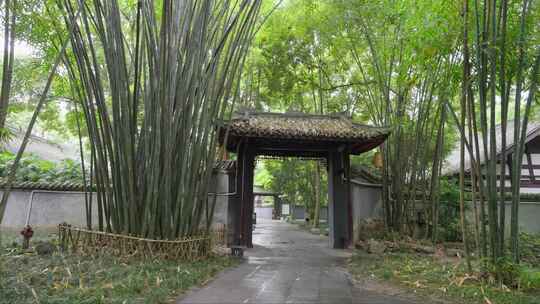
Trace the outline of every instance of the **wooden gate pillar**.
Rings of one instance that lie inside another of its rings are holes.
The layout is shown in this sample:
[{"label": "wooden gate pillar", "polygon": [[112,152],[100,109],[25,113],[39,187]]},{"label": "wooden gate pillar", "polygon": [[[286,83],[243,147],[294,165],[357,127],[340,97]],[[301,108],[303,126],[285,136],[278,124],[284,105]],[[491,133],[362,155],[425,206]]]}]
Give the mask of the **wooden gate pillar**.
[{"label": "wooden gate pillar", "polygon": [[274,196],[274,205],[275,219],[280,219],[282,215],[282,203],[280,198],[278,197],[280,196]]},{"label": "wooden gate pillar", "polygon": [[[228,204],[228,218],[227,231],[228,237],[227,244],[229,247],[234,246],[241,246],[241,240],[240,238],[241,234],[241,201],[243,185],[242,173],[244,170],[242,159],[244,159],[240,153],[237,155],[237,159],[235,169],[236,171],[234,177],[234,195],[229,197]],[[241,151],[243,147],[240,147],[239,151]]]},{"label": "wooden gate pillar", "polygon": [[238,189],[239,192],[238,209],[240,216],[238,226],[238,240],[237,245],[244,246],[251,248],[253,247],[252,239],[253,221],[254,206],[253,197],[253,186],[254,178],[255,160],[256,154],[253,148],[246,144],[240,151],[237,161],[241,170],[238,175],[239,185],[241,185]]},{"label": "wooden gate pillar", "polygon": [[346,152],[331,151],[328,155],[328,196],[329,194],[328,209],[329,239],[331,248],[347,248],[351,239],[350,235],[351,225],[350,221],[351,217],[350,195],[349,194],[350,188],[347,182],[349,171],[349,154]]},{"label": "wooden gate pillar", "polygon": [[228,246],[242,246],[253,247],[252,242],[252,226],[253,202],[253,187],[254,167],[255,155],[253,150],[248,145],[243,143],[239,150],[236,163],[236,176],[235,180],[236,194],[229,198],[228,211]]}]

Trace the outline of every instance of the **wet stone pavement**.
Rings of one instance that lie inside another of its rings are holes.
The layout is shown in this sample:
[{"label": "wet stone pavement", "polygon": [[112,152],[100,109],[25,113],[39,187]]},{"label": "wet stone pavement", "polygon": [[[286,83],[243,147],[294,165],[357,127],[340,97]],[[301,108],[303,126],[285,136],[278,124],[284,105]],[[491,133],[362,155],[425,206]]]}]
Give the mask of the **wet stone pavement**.
[{"label": "wet stone pavement", "polygon": [[238,266],[222,273],[207,285],[201,288],[192,290],[178,300],[181,304],[194,303],[328,303],[409,304],[413,303],[390,296],[378,294],[364,289],[352,283],[346,270],[346,260],[351,254],[351,250],[342,250],[330,249],[328,245],[328,238],[311,234],[300,230],[295,226],[284,222],[267,220],[262,222],[258,221],[253,236],[254,248],[244,251],[244,262]]}]

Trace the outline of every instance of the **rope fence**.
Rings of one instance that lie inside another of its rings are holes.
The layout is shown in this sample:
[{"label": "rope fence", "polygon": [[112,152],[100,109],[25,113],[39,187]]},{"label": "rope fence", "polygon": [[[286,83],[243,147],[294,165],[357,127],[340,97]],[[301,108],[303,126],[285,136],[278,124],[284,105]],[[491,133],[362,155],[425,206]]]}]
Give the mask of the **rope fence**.
[{"label": "rope fence", "polygon": [[220,227],[212,231],[207,235],[187,237],[175,240],[162,240],[143,238],[127,235],[116,234],[100,231],[90,230],[74,227],[65,223],[58,226],[59,245],[62,250],[85,255],[100,255],[104,254],[125,257],[156,258],[179,260],[197,260],[206,258],[212,254],[212,250],[214,246],[221,246],[225,244],[225,227]]}]

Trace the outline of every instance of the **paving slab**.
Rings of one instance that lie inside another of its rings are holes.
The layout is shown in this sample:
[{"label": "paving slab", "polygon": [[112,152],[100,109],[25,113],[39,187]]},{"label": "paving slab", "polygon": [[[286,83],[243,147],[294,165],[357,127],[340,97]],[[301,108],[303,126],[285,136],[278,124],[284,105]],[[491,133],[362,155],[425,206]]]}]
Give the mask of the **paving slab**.
[{"label": "paving slab", "polygon": [[214,303],[266,303],[270,304],[279,303],[333,303],[340,304],[344,303],[359,304],[415,304],[408,300],[364,290],[359,286],[351,283],[350,277],[346,270],[346,261],[351,255],[351,250],[333,249],[329,248],[328,237],[315,235],[304,231],[294,225],[274,220],[268,220],[262,221],[258,219],[253,235],[254,248],[245,250],[243,261],[239,266],[225,271],[217,276],[213,281],[201,288],[192,290],[178,299],[177,304]]}]

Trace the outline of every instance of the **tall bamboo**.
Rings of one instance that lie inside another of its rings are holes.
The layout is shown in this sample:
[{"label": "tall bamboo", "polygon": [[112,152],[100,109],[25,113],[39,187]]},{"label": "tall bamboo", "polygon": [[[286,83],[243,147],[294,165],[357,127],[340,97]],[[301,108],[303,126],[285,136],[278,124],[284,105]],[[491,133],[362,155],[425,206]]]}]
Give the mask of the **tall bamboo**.
[{"label": "tall bamboo", "polygon": [[[527,38],[532,31],[529,20],[530,0],[524,0],[519,4],[520,14],[519,30],[517,44],[517,65],[511,70],[507,64],[507,35],[509,3],[504,0],[499,2],[492,0],[482,2],[474,0],[475,51],[474,58],[476,77],[472,78],[475,85],[469,85],[469,103],[467,107],[469,112],[469,132],[474,150],[469,151],[473,171],[474,187],[478,184],[480,207],[480,244],[482,256],[489,256],[492,262],[496,263],[500,257],[505,255],[505,213],[506,165],[508,157],[506,136],[511,88],[515,90],[514,107],[514,143],[510,168],[512,192],[511,233],[510,238],[514,261],[519,263],[518,246],[518,224],[520,192],[521,165],[526,137],[526,131],[531,109],[528,98],[522,117],[522,93],[527,83],[529,96],[535,95],[538,78],[536,65],[526,66],[525,62],[537,62],[538,54],[530,51]],[[501,99],[500,150],[497,149],[497,133],[496,118],[497,98]],[[476,129],[477,114],[473,94],[475,87],[478,91],[480,133]],[[485,228],[483,201],[487,201],[487,208],[489,232]],[[482,137],[482,154],[479,143],[479,137]],[[529,78],[525,76],[528,71],[532,72]],[[485,165],[481,166],[481,160],[485,160]],[[489,237],[489,254],[487,243]],[[497,184],[497,176],[501,177]]]},{"label": "tall bamboo", "polygon": [[[82,11],[81,21],[75,24],[76,34],[71,38],[72,54],[65,58],[81,86],[83,94],[81,105],[89,132],[93,170],[98,197],[99,229],[154,238],[169,239],[197,233],[203,228],[202,219],[209,217],[213,204],[208,204],[207,195],[215,153],[216,129],[226,110],[230,109],[237,87],[239,73],[254,32],[261,0],[185,1],[162,0],[159,4],[148,0],[138,1],[131,11],[122,11],[117,0],[105,1],[73,2],[59,0],[58,5],[65,17],[64,21],[70,26],[70,17],[78,7]],[[135,32],[130,35],[125,33],[126,23]]]},{"label": "tall bamboo", "polygon": [[13,77],[14,57],[16,16],[16,10],[17,2],[14,0],[5,0],[4,7],[4,25],[3,23],[4,31],[3,57],[2,76],[0,90],[0,129],[4,129],[7,115],[12,84]]},{"label": "tall bamboo", "polygon": [[[469,0],[463,0],[463,17],[464,21],[463,32],[463,76],[460,105],[461,106],[460,117],[460,123],[463,128],[466,122],[466,118],[469,80],[468,78],[469,66],[468,28]],[[460,205],[460,218],[462,234],[468,271],[472,271],[467,233],[467,228],[465,216],[465,187],[464,183],[465,177],[465,139],[466,141],[465,133],[462,133],[460,140],[460,168],[459,177],[460,197],[459,201]]]},{"label": "tall bamboo", "polygon": [[507,0],[502,0],[500,7],[500,12],[501,18],[499,31],[501,36],[500,47],[499,82],[501,102],[501,149],[499,162],[500,170],[500,174],[499,193],[500,197],[499,208],[499,244],[498,253],[499,257],[504,255],[505,248],[504,244],[505,240],[505,232],[506,196],[506,175],[507,153],[507,136],[508,112],[510,85],[506,84],[511,80],[507,80],[506,69],[506,40],[507,24],[508,2]]}]

